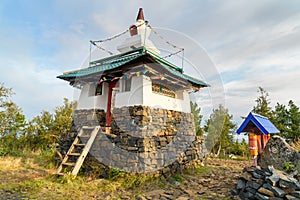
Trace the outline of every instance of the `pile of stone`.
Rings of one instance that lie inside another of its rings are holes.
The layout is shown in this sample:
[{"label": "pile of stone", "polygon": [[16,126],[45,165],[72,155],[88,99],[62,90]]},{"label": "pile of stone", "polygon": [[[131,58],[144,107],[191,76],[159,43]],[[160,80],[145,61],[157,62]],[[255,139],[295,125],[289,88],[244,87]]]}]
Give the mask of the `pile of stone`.
[{"label": "pile of stone", "polygon": [[264,169],[260,167],[248,167],[244,168],[242,176],[238,180],[236,187],[231,191],[234,196],[238,196],[242,199],[251,199],[266,200],[270,199],[277,200],[283,199],[292,200],[300,199],[300,184],[297,176],[297,172],[292,173],[290,174],[277,170],[272,166],[268,166],[268,168]]}]

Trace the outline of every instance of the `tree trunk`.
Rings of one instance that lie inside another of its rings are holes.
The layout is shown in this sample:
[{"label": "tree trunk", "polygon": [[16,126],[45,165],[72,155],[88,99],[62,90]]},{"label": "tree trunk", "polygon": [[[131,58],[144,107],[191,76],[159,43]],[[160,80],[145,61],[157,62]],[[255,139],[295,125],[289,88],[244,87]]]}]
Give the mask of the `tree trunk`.
[{"label": "tree trunk", "polygon": [[216,156],[217,158],[219,156],[221,149],[221,143],[220,143]]}]

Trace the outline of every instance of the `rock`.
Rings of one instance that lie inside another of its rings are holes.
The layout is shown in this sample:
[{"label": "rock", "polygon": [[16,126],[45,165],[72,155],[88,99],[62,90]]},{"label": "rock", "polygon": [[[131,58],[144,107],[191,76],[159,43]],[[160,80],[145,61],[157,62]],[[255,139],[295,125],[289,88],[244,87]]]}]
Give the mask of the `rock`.
[{"label": "rock", "polygon": [[147,198],[147,200],[150,196],[151,199],[159,199],[161,193],[162,194],[166,191],[162,190],[155,190],[145,193],[145,195]]},{"label": "rock", "polygon": [[247,199],[252,198],[256,195],[255,194],[245,191],[241,191],[243,192],[240,192],[239,196],[243,199]]},{"label": "rock", "polygon": [[269,200],[269,197],[259,193],[256,193],[254,197],[258,200]]},{"label": "rock", "polygon": [[299,200],[299,199],[291,195],[287,195],[284,197],[288,200]]},{"label": "rock", "polygon": [[206,193],[205,191],[198,191],[197,194],[202,195]]},{"label": "rock", "polygon": [[272,136],[268,142],[261,155],[258,161],[258,163],[262,168],[266,168],[270,165],[274,165],[273,166],[278,169],[283,169],[284,167],[284,163],[291,162],[297,169],[300,173],[300,166],[299,153],[286,142],[282,137],[278,136]]},{"label": "rock", "polygon": [[260,184],[257,183],[253,181],[249,181],[246,183],[246,187],[248,187],[252,188],[256,190],[260,187]]},{"label": "rock", "polygon": [[243,190],[245,188],[246,184],[245,182],[246,182],[244,179],[240,178],[237,183],[236,189],[239,190]]},{"label": "rock", "polygon": [[140,195],[139,194],[136,198],[136,200],[147,200],[144,196]]},{"label": "rock", "polygon": [[253,188],[249,187],[247,187],[246,186],[245,191],[249,192],[253,194],[256,194],[257,192],[257,190]]},{"label": "rock", "polygon": [[280,179],[279,182],[279,186],[282,188],[287,188],[300,189],[300,185],[298,181],[295,179],[291,178],[287,178],[285,179]]},{"label": "rock", "polygon": [[180,182],[176,181],[174,178],[170,177],[167,179],[168,182],[176,186],[179,186],[180,184]]},{"label": "rock", "polygon": [[300,198],[300,191],[294,191],[290,193],[292,194],[291,195],[295,196],[296,197]]},{"label": "rock", "polygon": [[264,183],[262,187],[271,191],[273,191],[273,187],[272,189],[273,186],[268,183]]},{"label": "rock", "polygon": [[231,189],[231,195],[235,196],[239,194],[239,191],[237,189],[233,189],[232,191]]},{"label": "rock", "polygon": [[272,186],[272,191],[274,192],[275,196],[280,197],[282,197],[286,194],[285,191],[277,187]]},{"label": "rock", "polygon": [[158,199],[161,200],[170,200],[170,199],[162,196]]},{"label": "rock", "polygon": [[185,196],[181,196],[176,199],[177,200],[189,200],[190,198]]},{"label": "rock", "polygon": [[[284,199],[300,199],[300,184],[297,179],[293,178],[295,174],[291,174],[289,175],[284,172],[280,171],[276,169],[272,166],[268,166],[267,168],[262,169],[250,167],[244,169],[242,176],[238,180],[235,188],[231,192],[232,195],[238,195],[242,199],[271,199],[275,200]],[[243,178],[246,176],[248,179]],[[250,180],[249,178],[250,174],[251,176]]]},{"label": "rock", "polygon": [[279,177],[277,176],[271,176],[267,178],[267,180],[272,186],[276,186],[278,181],[279,181]]},{"label": "rock", "polygon": [[165,193],[163,193],[162,195],[161,193],[161,198],[159,199],[163,199],[164,198],[169,200],[174,199],[171,197],[173,196]]},{"label": "rock", "polygon": [[251,173],[244,172],[241,177],[242,178],[246,180],[247,181],[248,181],[252,180],[252,176],[253,177]]},{"label": "rock", "polygon": [[258,189],[258,192],[269,197],[274,197],[274,196],[273,192],[265,188],[262,187]]},{"label": "rock", "polygon": [[184,192],[190,196],[195,196],[195,191],[188,189],[183,189]]},{"label": "rock", "polygon": [[256,173],[255,170],[252,174],[254,178],[259,179],[264,179],[264,175],[262,175],[258,173]]}]

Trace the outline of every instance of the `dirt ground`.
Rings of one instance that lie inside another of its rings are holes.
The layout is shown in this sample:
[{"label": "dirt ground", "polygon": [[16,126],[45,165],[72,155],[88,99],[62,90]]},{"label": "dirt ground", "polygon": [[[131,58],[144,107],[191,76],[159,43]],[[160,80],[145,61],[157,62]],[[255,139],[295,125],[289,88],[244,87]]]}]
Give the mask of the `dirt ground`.
[{"label": "dirt ground", "polygon": [[184,180],[180,183],[172,182],[172,180],[169,180],[172,184],[167,185],[166,187],[161,190],[154,190],[145,192],[144,195],[147,199],[178,199],[182,200],[186,199],[233,199],[230,192],[235,186],[237,182],[238,178],[241,174],[244,167],[251,165],[251,161],[242,161],[214,159],[207,160],[207,166],[195,172],[181,174]]},{"label": "dirt ground", "polygon": [[105,179],[90,180],[79,177],[77,181],[66,181],[58,180],[53,176],[54,170],[45,169],[31,162],[22,162],[21,159],[6,159],[0,158],[0,199],[138,199],[142,200],[161,199],[177,199],[181,200],[188,199],[234,199],[229,192],[234,188],[238,178],[245,166],[251,165],[251,161],[242,161],[218,159],[209,159],[204,167],[193,169],[166,179],[160,179],[150,182],[143,182],[139,185],[135,187],[126,187],[126,181],[121,183],[117,181],[113,181]]}]

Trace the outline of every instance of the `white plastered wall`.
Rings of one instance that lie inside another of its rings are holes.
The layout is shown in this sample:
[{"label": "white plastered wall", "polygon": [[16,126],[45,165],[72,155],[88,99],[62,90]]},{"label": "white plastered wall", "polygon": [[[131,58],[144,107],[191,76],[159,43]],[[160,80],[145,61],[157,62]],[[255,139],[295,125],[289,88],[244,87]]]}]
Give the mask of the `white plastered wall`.
[{"label": "white plastered wall", "polygon": [[[179,98],[173,98],[152,92],[152,84],[150,78],[146,76],[142,75],[140,76],[136,76],[132,77],[131,89],[130,92],[121,92],[116,95],[116,102],[115,107],[119,107],[137,105],[142,105],[149,106],[155,108],[160,108],[185,112],[190,113],[190,101],[189,96],[187,91],[183,90],[177,91],[175,95]],[[119,87],[122,88],[122,82]]]},{"label": "white plastered wall", "polygon": [[106,112],[107,107],[108,91],[108,84],[104,82],[102,85],[102,95],[94,96],[95,91],[95,87],[96,87],[94,83],[91,83],[85,84],[81,90],[81,91],[78,103],[78,109],[104,109]]},{"label": "white plastered wall", "polygon": [[[176,99],[152,92],[152,83],[150,78],[146,76],[142,75],[140,76],[133,76],[131,79],[131,87],[130,91],[125,92],[122,91],[124,80],[119,80],[119,87],[115,96],[114,102],[114,106],[119,108],[125,106],[142,105],[149,106],[155,108],[161,108],[170,110],[174,110],[183,112],[190,113],[190,102],[189,95],[187,91],[183,90],[176,91]],[[78,109],[102,109],[107,110],[108,89],[108,83],[103,82],[103,86],[102,95],[97,96],[93,96],[93,91],[95,91],[95,86],[93,83],[87,84],[82,88],[81,93],[79,98]]]}]

